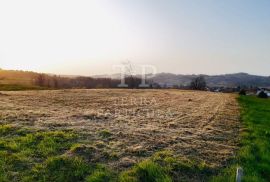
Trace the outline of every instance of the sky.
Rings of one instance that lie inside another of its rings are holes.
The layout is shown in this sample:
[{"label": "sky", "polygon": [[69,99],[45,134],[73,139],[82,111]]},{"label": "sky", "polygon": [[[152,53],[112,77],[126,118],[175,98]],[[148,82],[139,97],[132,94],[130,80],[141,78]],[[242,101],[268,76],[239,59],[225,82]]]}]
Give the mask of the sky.
[{"label": "sky", "polygon": [[261,75],[270,75],[270,0],[264,0],[137,0],[23,0],[0,0],[0,68],[5,69],[27,70],[40,72],[70,75],[92,75],[111,74],[117,72],[112,66],[128,61],[140,71],[140,65],[153,65],[158,72],[167,72],[181,74],[221,74],[243,72]]}]

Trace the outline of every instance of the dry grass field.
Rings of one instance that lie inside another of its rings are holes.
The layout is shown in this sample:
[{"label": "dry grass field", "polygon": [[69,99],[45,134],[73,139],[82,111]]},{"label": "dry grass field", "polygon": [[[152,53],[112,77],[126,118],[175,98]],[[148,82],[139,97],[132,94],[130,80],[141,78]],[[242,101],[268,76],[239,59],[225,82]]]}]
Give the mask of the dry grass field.
[{"label": "dry grass field", "polygon": [[0,120],[2,124],[9,124],[16,126],[42,130],[71,130],[77,133],[81,136],[79,143],[83,144],[84,148],[90,147],[93,151],[92,160],[108,164],[110,166],[122,169],[127,168],[159,151],[166,150],[174,151],[175,155],[199,161],[202,161],[211,166],[216,167],[224,166],[229,158],[233,156],[237,147],[239,128],[239,120],[238,105],[234,95],[217,93],[173,90],[109,90],[75,90],[41,91],[3,92],[0,96]]}]

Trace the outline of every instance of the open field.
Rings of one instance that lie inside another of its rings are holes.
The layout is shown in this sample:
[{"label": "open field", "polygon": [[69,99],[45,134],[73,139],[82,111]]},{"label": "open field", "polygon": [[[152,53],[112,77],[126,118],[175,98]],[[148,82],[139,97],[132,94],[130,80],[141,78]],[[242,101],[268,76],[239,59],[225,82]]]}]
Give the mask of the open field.
[{"label": "open field", "polygon": [[[2,143],[0,143],[0,150],[12,151],[17,155],[21,155],[21,144],[15,144],[15,149],[10,146],[13,141],[22,141],[21,137],[41,138],[32,150],[43,154],[27,160],[32,162],[25,168],[36,172],[37,165],[43,166],[44,179],[52,179],[44,174],[52,157],[57,157],[69,156],[70,158],[81,157],[86,164],[102,164],[118,173],[129,169],[136,164],[155,156],[158,151],[170,151],[174,158],[193,161],[195,165],[199,164],[201,170],[205,166],[210,169],[217,169],[227,165],[228,161],[235,155],[239,141],[239,110],[235,95],[215,93],[172,90],[105,90],[75,90],[41,91],[1,92],[0,99],[0,119],[2,126]],[[54,145],[59,146],[55,148],[48,144],[40,148],[38,143],[47,137],[52,137]],[[19,174],[11,172],[8,176],[3,176],[7,179],[15,176],[19,179],[24,178]],[[128,172],[120,178],[132,181],[127,175],[133,172]],[[6,130],[17,131],[13,136],[5,133]],[[200,181],[200,175],[192,177],[194,181]],[[143,163],[135,169],[141,169],[145,165],[152,165]],[[172,180],[179,181],[177,176]],[[47,148],[53,148],[51,153]],[[165,181],[170,180],[163,176]],[[4,170],[12,170],[12,167]],[[86,176],[82,175],[81,180]],[[31,174],[25,173],[26,176]]]}]

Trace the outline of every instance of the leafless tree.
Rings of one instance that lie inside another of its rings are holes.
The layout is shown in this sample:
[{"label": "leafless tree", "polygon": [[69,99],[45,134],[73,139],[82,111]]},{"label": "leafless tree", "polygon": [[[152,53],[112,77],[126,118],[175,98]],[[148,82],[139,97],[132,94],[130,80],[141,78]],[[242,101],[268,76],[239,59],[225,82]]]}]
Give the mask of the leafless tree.
[{"label": "leafless tree", "polygon": [[55,76],[53,76],[53,86],[54,88],[58,88],[59,86],[58,81],[59,83],[58,78],[55,74]]},{"label": "leafless tree", "polygon": [[38,74],[35,80],[36,84],[37,85],[41,87],[45,86],[45,76],[46,78],[45,74]]},{"label": "leafless tree", "polygon": [[190,84],[190,88],[194,90],[205,90],[206,88],[206,82],[204,77],[203,76],[200,76],[193,78]]}]

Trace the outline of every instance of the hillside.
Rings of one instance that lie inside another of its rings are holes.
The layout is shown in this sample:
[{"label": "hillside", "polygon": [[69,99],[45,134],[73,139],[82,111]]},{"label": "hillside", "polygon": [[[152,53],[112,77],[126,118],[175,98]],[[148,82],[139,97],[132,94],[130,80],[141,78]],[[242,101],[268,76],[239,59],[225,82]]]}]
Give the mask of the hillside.
[{"label": "hillside", "polygon": [[[253,85],[251,86],[269,87],[270,85],[270,77],[262,76],[252,75],[245,73],[238,73],[234,74],[214,75],[215,76],[204,75],[205,78],[208,86],[214,87],[214,86],[218,87],[223,86],[227,87],[248,86]],[[179,75],[168,73],[160,73],[158,74],[152,78],[154,82],[161,84],[182,85],[188,85],[192,79],[199,75]]]},{"label": "hillside", "polygon": [[38,73],[26,71],[8,70],[4,70],[0,69],[0,84],[15,84],[28,85],[32,85],[33,83],[34,78],[38,75]]}]

